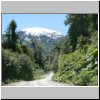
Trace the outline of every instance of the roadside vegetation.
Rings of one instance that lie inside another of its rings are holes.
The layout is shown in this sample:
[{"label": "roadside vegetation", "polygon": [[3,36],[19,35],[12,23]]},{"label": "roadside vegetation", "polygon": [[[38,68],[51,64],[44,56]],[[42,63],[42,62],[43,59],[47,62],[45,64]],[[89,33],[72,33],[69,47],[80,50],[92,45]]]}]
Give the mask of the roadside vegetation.
[{"label": "roadside vegetation", "polygon": [[68,33],[59,43],[55,44],[54,48],[50,51],[49,50],[50,54],[46,57],[45,56],[42,45],[41,44],[35,37],[33,38],[32,43],[33,48],[29,47],[28,43],[22,44],[18,35],[16,31],[17,25],[15,21],[13,20],[10,22],[7,28],[5,36],[3,34],[2,37],[3,38],[2,45],[2,85],[17,81],[26,80],[26,81],[40,79],[42,75],[51,71],[55,73],[51,80],[53,80],[57,82],[63,82],[63,83],[76,85],[83,86],[97,86],[98,84],[98,15],[96,14],[67,14],[65,22],[64,20],[65,25],[70,25]]}]

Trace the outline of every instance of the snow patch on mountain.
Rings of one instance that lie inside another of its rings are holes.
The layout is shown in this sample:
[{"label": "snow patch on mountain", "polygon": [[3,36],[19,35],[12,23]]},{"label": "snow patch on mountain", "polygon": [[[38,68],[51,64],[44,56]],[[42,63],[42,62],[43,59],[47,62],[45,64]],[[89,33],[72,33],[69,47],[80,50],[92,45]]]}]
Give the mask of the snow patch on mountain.
[{"label": "snow patch on mountain", "polygon": [[53,30],[44,28],[36,27],[30,27],[32,28],[27,28],[20,30],[23,31],[26,35],[30,35],[39,36],[44,35],[49,37],[53,36],[57,36],[58,37],[62,35],[61,33]]}]

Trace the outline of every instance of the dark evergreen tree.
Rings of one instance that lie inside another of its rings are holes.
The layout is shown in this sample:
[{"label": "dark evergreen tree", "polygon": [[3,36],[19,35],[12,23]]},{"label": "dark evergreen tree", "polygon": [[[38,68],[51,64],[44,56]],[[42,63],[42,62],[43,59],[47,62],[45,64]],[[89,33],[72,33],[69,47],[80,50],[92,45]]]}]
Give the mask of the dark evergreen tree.
[{"label": "dark evergreen tree", "polygon": [[17,24],[16,23],[13,19],[8,26],[7,30],[6,31],[7,40],[6,43],[7,46],[5,46],[9,48],[13,50],[11,51],[16,51],[16,47],[18,38],[19,38],[17,34],[16,33]]},{"label": "dark evergreen tree", "polygon": [[70,43],[72,47],[72,51],[75,51],[77,45],[77,41],[78,37],[80,37],[81,34],[83,37],[89,37],[90,39],[91,35],[91,31],[93,31],[93,29],[97,29],[98,24],[97,23],[98,18],[96,17],[99,17],[95,14],[89,14],[91,15],[87,14],[70,14],[66,16],[65,25],[70,25],[68,33],[69,35]]}]

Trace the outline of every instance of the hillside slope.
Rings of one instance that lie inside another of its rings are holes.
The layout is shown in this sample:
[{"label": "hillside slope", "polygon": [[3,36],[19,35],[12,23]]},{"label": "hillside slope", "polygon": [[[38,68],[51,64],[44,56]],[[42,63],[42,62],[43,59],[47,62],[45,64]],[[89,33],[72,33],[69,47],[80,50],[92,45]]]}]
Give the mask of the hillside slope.
[{"label": "hillside slope", "polygon": [[57,73],[53,76],[53,80],[60,82],[69,83],[71,82],[72,83],[76,85],[87,86],[91,86],[91,85],[93,86],[98,85],[98,43],[97,35],[96,33],[94,37],[92,37],[93,39],[91,46],[90,44],[85,45],[84,47],[79,49],[74,52],[66,54],[60,54],[58,60],[58,69]]}]

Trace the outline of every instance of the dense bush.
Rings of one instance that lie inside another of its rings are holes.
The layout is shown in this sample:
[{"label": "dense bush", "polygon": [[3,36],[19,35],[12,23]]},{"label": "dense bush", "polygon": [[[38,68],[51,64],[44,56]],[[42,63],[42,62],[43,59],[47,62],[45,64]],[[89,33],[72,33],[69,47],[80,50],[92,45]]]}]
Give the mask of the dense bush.
[{"label": "dense bush", "polygon": [[70,82],[76,85],[86,86],[89,85],[97,85],[98,81],[98,77],[97,79],[98,73],[98,51],[92,43],[90,46],[88,44],[87,48],[88,46],[86,53],[81,53],[84,52],[79,50],[81,49],[79,49],[72,53],[66,54],[61,54],[59,55],[58,72],[53,76],[53,80],[66,83]]},{"label": "dense bush", "polygon": [[10,50],[3,50],[2,53],[2,80],[4,81],[8,79],[12,79],[10,80],[14,79],[18,79],[19,77],[20,68],[18,60],[16,59],[18,56],[18,54],[13,53],[12,54]]},{"label": "dense bush", "polygon": [[27,80],[32,80],[33,78],[33,68],[35,67],[31,60],[27,55],[23,54],[24,55],[21,55],[18,57],[19,65],[21,68],[20,69],[20,73],[19,74],[22,79]]},{"label": "dense bush", "polygon": [[16,52],[12,52],[9,50],[4,50],[3,48],[2,53],[2,81],[5,83],[7,83],[7,80],[9,80],[9,82],[14,80],[14,79],[18,80],[21,79],[26,80],[30,80],[34,79],[34,74],[33,72],[35,68],[35,66],[34,62],[32,62],[30,58],[26,55],[24,54],[20,54],[20,55]]},{"label": "dense bush", "polygon": [[[66,36],[65,37],[61,44],[61,47],[59,44],[57,48],[60,48],[59,52],[58,63],[58,70],[55,74],[52,79],[56,81],[67,83],[68,81],[76,85],[86,86],[91,85],[98,85],[98,50],[98,22],[98,15],[96,14],[70,14],[66,16],[65,25],[69,25],[68,35]],[[57,50],[56,51],[57,53]]]}]

